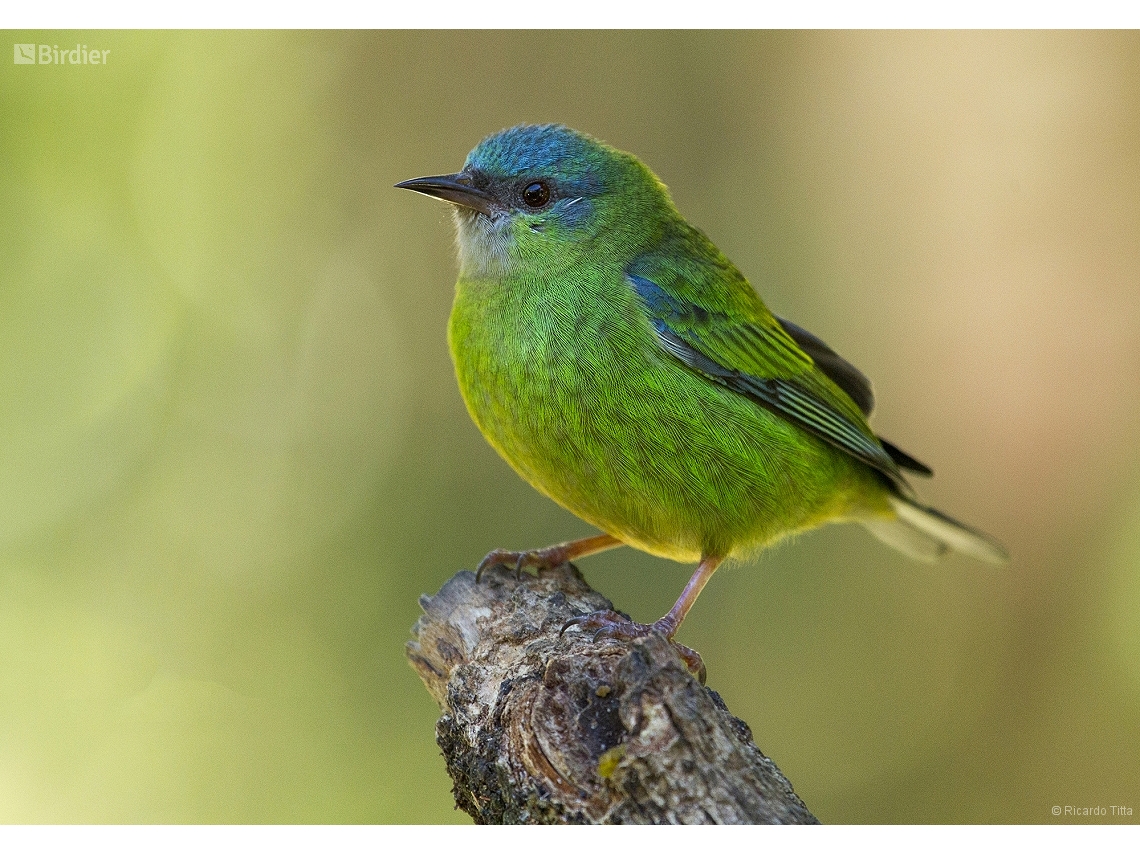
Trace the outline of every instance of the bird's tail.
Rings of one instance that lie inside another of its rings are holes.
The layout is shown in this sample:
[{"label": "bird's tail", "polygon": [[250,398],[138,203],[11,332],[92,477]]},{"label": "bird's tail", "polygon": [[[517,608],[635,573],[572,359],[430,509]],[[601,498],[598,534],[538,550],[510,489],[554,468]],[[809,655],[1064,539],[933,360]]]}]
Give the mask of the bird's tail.
[{"label": "bird's tail", "polygon": [[1008,555],[1002,546],[987,536],[956,521],[937,510],[921,505],[909,498],[893,493],[888,499],[895,514],[894,518],[881,517],[860,520],[878,539],[915,559],[930,562],[951,550],[963,553],[993,564],[1005,564],[1008,560]]}]

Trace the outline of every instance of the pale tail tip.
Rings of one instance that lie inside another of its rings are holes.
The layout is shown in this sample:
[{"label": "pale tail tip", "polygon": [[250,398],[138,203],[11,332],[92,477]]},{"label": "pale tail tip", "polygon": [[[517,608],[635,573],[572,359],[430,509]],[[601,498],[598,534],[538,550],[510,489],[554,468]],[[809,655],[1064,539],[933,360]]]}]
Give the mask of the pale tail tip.
[{"label": "pale tail tip", "polygon": [[1008,564],[1010,557],[1006,549],[988,536],[960,523],[935,509],[916,504],[900,496],[895,496],[890,500],[899,521],[943,544],[950,549],[997,566]]}]

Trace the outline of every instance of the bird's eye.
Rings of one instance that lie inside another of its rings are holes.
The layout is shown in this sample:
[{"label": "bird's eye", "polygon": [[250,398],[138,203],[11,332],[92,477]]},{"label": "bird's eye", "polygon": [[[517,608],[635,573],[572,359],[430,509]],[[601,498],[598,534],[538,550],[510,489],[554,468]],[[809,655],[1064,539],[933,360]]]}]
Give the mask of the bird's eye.
[{"label": "bird's eye", "polygon": [[528,207],[535,208],[541,208],[547,203],[550,197],[550,192],[548,186],[543,182],[538,181],[528,184],[524,189],[522,195],[523,200]]}]

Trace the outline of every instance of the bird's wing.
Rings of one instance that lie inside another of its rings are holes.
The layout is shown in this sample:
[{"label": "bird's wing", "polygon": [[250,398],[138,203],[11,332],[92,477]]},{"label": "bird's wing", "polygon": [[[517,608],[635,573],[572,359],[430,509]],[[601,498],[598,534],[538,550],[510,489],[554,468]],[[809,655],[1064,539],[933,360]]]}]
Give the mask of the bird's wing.
[{"label": "bird's wing", "polygon": [[811,353],[830,354],[857,375],[859,382],[848,381],[867,405],[871,394],[866,379],[815,337],[794,328],[814,346],[804,350],[787,328],[767,310],[745,279],[705,240],[701,255],[691,252],[668,252],[639,258],[628,270],[626,278],[644,306],[662,348],[691,369],[743,395],[890,477],[894,482],[902,484],[898,463],[873,433],[858,402],[819,366]]}]

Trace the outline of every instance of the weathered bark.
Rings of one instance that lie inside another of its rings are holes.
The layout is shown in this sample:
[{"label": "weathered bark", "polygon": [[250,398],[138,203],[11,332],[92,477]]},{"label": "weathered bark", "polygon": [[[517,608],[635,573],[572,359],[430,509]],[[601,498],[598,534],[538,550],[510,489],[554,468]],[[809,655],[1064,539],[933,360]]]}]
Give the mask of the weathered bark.
[{"label": "weathered bark", "polygon": [[420,597],[425,613],[417,622],[406,655],[443,711],[435,727],[458,805],[480,823],[811,823],[816,821],[776,766],[756,748],[747,724],[731,715],[716,692],[699,684],[670,643],[656,635],[634,641],[598,640],[572,629],[560,638],[558,632],[569,618],[612,605],[589,587],[571,564],[520,580],[500,566],[488,571],[478,584],[470,571],[460,571],[433,597]]}]

